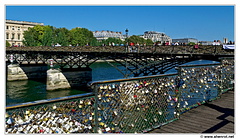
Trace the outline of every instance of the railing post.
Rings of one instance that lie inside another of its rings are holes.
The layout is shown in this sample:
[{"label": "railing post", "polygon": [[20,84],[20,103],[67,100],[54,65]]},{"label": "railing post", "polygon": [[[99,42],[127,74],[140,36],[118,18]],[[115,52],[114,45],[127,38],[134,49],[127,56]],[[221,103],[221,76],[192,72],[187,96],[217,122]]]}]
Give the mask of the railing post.
[{"label": "railing post", "polygon": [[94,95],[95,97],[94,96],[95,101],[94,106],[94,126],[95,124],[94,129],[94,133],[98,133],[98,128],[99,130],[98,125],[99,127],[98,118],[98,89],[97,84],[93,84],[92,86]]},{"label": "railing post", "polygon": [[[180,106],[181,108],[180,104],[182,96],[181,97],[182,94],[180,88],[179,86],[178,88],[178,83],[180,82],[176,82],[175,87],[176,85],[175,90],[175,92],[177,100],[177,104],[175,109],[176,109],[177,114],[176,115],[179,120],[180,118]],[[181,74],[182,67],[180,66],[178,66],[178,74],[176,78],[176,80],[179,79],[179,81],[180,81],[182,77]]]}]

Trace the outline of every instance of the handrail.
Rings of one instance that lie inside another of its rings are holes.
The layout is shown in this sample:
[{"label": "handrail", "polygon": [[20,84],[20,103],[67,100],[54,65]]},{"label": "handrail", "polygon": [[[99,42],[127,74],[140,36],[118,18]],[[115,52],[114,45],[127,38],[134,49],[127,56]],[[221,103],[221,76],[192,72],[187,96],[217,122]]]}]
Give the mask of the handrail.
[{"label": "handrail", "polygon": [[8,106],[6,106],[6,110],[16,109],[17,108],[24,107],[33,106],[37,105],[50,103],[64,101],[74,99],[86,97],[95,95],[91,92],[90,93],[86,93],[82,94],[74,95],[62,97],[49,99],[43,100],[34,101],[30,102],[23,103],[10,105]]},{"label": "handrail", "polygon": [[120,79],[108,80],[94,81],[89,83],[89,87],[90,86],[97,84],[114,83],[112,82],[123,82],[130,81],[139,80],[152,78],[165,77],[170,76],[174,76],[178,75],[177,73],[173,73],[171,74],[167,74],[155,75],[147,76],[137,77],[133,77],[125,79]]},{"label": "handrail", "polygon": [[178,67],[195,67],[208,66],[212,66],[221,65],[221,63],[214,63],[210,64],[199,64],[185,65],[181,65]]}]

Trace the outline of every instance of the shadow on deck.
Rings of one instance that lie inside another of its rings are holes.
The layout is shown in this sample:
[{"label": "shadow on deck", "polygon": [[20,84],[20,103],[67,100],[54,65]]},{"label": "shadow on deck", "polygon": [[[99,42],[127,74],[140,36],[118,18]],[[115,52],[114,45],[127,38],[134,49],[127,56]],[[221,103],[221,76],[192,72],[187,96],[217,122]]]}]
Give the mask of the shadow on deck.
[{"label": "shadow on deck", "polygon": [[234,133],[234,91],[229,91],[223,94],[222,94],[221,98],[218,99],[200,106],[189,111],[181,115],[179,120],[173,122],[153,130],[148,133]]}]

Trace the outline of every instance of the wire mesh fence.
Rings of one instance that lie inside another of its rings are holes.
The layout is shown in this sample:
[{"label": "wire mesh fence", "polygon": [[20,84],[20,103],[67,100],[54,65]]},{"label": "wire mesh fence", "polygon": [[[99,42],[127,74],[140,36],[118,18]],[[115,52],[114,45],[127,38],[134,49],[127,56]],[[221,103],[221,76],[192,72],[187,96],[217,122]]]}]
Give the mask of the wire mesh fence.
[{"label": "wire mesh fence", "polygon": [[174,79],[177,75],[168,75],[170,76],[155,77],[157,78],[152,77],[147,79],[134,80],[123,82],[115,82],[100,84],[96,84],[94,87],[97,92],[98,100],[98,109],[97,114],[100,119],[98,120],[99,124],[98,131],[100,133],[105,132],[132,133],[145,132],[157,126],[159,126],[175,119],[178,117],[178,112],[176,111],[176,107],[179,103],[176,100],[175,88],[174,83]]},{"label": "wire mesh fence", "polygon": [[183,112],[190,109],[191,108],[211,100],[217,97],[218,95],[220,85],[221,75],[221,67],[220,63],[215,65],[195,66],[180,66],[179,73],[179,81],[178,83],[179,91],[181,97],[180,103],[181,101],[180,107],[180,111]]},{"label": "wire mesh fence", "polygon": [[78,133],[139,133],[146,132],[153,129],[178,119],[182,113],[192,108],[214,99],[221,95],[226,90],[234,88],[234,59],[222,59],[222,64],[180,66],[177,74],[168,74],[142,77],[107,81],[92,82],[91,86],[94,92],[89,94],[66,97],[58,99],[46,100],[15,105],[6,107],[5,126],[5,133],[20,134],[18,133],[31,134],[55,134]]},{"label": "wire mesh fence", "polygon": [[48,134],[81,133],[93,133],[94,121],[94,106],[95,100],[93,96],[86,96],[82,97],[81,94],[79,97],[75,98],[70,97],[68,100],[61,101],[61,99],[56,102],[45,104],[45,103],[36,105],[31,106],[31,103],[23,104],[20,107],[18,106],[7,107],[6,115],[6,119],[5,132],[8,133],[17,133],[33,134],[37,133]]}]

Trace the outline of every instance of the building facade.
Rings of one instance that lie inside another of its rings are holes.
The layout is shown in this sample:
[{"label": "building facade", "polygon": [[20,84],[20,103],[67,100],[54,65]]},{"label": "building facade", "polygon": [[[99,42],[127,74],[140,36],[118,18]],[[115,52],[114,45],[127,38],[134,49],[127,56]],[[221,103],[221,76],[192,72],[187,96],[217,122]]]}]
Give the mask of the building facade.
[{"label": "building facade", "polygon": [[183,44],[187,44],[191,42],[193,42],[197,44],[198,42],[198,40],[194,38],[183,38],[179,39],[172,39],[172,42],[175,43]]},{"label": "building facade", "polygon": [[107,31],[93,31],[94,38],[95,36],[97,40],[105,40],[109,38],[118,38],[122,40],[124,40],[126,38],[125,35],[122,35],[122,32]]},{"label": "building facade", "polygon": [[149,39],[153,41],[154,42],[160,42],[160,44],[168,42],[171,43],[172,41],[172,39],[164,33],[153,31],[145,31],[143,36],[140,37],[143,37],[145,39]]},{"label": "building facade", "polygon": [[37,25],[39,25],[43,26],[45,24],[41,23],[34,22],[20,21],[10,20],[6,20],[5,23],[5,40],[6,40],[12,45],[16,45],[20,46],[24,44],[22,43],[24,35],[23,36],[24,31],[28,30],[28,28],[33,27]]}]

